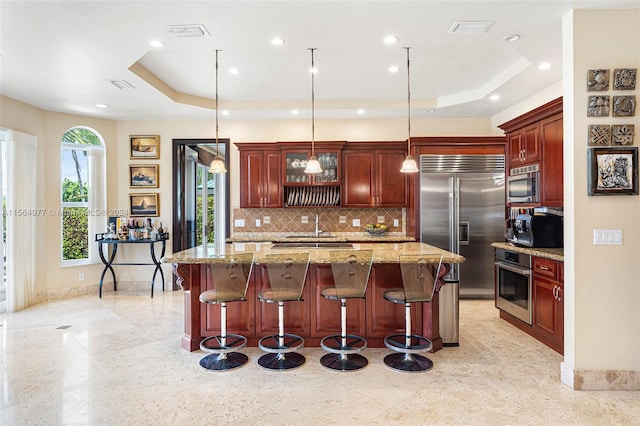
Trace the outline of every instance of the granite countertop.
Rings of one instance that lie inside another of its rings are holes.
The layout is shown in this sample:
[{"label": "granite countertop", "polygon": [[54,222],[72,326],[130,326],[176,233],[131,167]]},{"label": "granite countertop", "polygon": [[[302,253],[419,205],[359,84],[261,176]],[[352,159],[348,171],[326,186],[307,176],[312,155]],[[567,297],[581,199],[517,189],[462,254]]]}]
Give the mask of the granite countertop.
[{"label": "granite countertop", "polygon": [[[218,244],[210,244],[205,247],[201,246],[189,249],[163,257],[162,262],[167,263],[195,264],[200,263],[215,263],[220,260],[215,258],[222,255],[242,253],[254,253],[256,262],[260,263],[266,254],[279,254],[307,252],[310,254],[310,263],[315,264],[330,263],[329,254],[331,250],[351,250],[347,248],[310,248],[306,247],[284,248],[272,248],[273,244],[269,242],[257,243],[238,243]],[[427,244],[416,242],[399,242],[397,243],[353,243],[353,249],[372,249],[374,253],[374,263],[398,263],[398,255],[403,254],[433,256],[438,258],[441,254],[445,263],[464,263],[464,257]]]},{"label": "granite countertop", "polygon": [[338,233],[322,234],[318,236],[311,234],[295,233],[297,234],[279,233],[258,233],[246,235],[235,235],[227,239],[227,242],[285,242],[372,242],[381,243],[404,242],[415,242],[415,238],[400,234],[386,232],[384,235],[372,235],[365,232],[352,233]]},{"label": "granite countertop", "polygon": [[517,246],[511,243],[501,242],[495,242],[490,245],[495,248],[501,248],[503,249],[526,254],[538,257],[564,262],[564,248],[533,248]]}]

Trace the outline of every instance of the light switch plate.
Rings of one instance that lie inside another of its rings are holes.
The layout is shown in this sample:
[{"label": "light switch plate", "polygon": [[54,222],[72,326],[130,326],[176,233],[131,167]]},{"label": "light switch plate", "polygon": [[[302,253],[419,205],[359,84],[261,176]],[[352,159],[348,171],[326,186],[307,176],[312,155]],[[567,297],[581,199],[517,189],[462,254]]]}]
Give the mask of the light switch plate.
[{"label": "light switch plate", "polygon": [[399,219],[394,219],[393,222],[393,226],[395,227],[399,227]]},{"label": "light switch plate", "polygon": [[260,227],[261,225],[261,221],[260,219],[256,219],[255,223],[256,227]]},{"label": "light switch plate", "polygon": [[235,219],[234,224],[234,225],[236,228],[240,228],[245,227],[245,220],[243,219]]},{"label": "light switch plate", "polygon": [[352,224],[353,227],[359,227],[360,225],[360,219],[353,219]]},{"label": "light switch plate", "polygon": [[622,245],[622,229],[593,229],[593,245]]}]

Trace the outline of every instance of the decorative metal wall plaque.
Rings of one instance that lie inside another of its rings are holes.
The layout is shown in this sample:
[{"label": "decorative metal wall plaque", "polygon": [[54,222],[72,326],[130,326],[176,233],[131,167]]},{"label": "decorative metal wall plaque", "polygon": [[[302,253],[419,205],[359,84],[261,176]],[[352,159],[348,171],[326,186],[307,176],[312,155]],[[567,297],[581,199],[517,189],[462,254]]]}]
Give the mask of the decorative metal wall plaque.
[{"label": "decorative metal wall plaque", "polygon": [[629,117],[635,115],[635,106],[636,102],[635,95],[629,96],[613,96],[613,117]]},{"label": "decorative metal wall plaque", "polygon": [[610,105],[609,107],[610,100],[610,96],[589,96],[588,103],[588,108],[587,115],[590,117],[604,117],[609,115]]},{"label": "decorative metal wall plaque", "polygon": [[626,68],[622,69],[614,69],[614,90],[634,90],[636,86],[636,79],[637,69],[633,68]]},{"label": "decorative metal wall plaque", "polygon": [[588,71],[587,86],[587,91],[604,91],[609,90],[609,86],[610,76],[609,78],[610,70],[608,69],[596,69]]},{"label": "decorative metal wall plaque", "polygon": [[630,124],[623,124],[619,125],[612,125],[612,145],[617,146],[626,146],[633,145],[634,141],[634,125]]},{"label": "decorative metal wall plaque", "polygon": [[589,125],[589,133],[588,146],[609,146],[611,143],[611,126],[607,125]]}]

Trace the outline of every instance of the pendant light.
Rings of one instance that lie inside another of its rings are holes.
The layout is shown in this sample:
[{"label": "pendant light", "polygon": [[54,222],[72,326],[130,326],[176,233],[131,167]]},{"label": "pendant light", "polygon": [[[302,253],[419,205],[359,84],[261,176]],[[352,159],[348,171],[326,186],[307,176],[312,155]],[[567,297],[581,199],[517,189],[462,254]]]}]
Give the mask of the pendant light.
[{"label": "pendant light", "polygon": [[219,109],[218,104],[218,54],[219,50],[216,50],[215,53],[215,130],[216,150],[216,154],[214,158],[211,163],[209,170],[210,173],[219,174],[225,173],[227,172],[223,158],[219,154],[218,126],[218,113]]},{"label": "pendant light", "polygon": [[419,172],[416,162],[412,156],[410,151],[411,137],[411,105],[410,101],[411,97],[410,92],[410,74],[409,47],[405,47],[407,56],[407,95],[408,117],[408,128],[407,151],[407,156],[403,163],[400,171],[403,173],[415,173]]},{"label": "pendant light", "polygon": [[315,48],[308,48],[311,52],[311,107],[312,115],[311,113],[312,123],[312,135],[311,156],[308,161],[304,173],[309,174],[318,174],[322,173],[322,169],[318,160],[315,155],[315,102],[314,79],[315,71],[316,73],[314,62],[314,52]]}]

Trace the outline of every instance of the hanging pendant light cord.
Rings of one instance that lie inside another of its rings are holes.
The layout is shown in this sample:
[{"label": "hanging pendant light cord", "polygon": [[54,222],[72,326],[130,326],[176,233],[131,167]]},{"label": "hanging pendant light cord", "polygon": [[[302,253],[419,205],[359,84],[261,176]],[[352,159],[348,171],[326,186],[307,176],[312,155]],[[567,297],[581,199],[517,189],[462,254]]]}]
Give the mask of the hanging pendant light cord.
[{"label": "hanging pendant light cord", "polygon": [[407,101],[408,115],[407,113],[408,121],[408,150],[407,154],[411,156],[410,151],[411,127],[411,103],[410,80],[410,71],[409,47],[405,47],[407,56]]},{"label": "hanging pendant light cord", "polygon": [[315,149],[314,151],[315,145],[315,96],[314,79],[315,71],[314,56],[314,52],[315,48],[310,48],[311,52],[311,71],[312,75],[311,82],[311,107],[312,129],[312,149],[311,156],[313,157],[315,154]]},{"label": "hanging pendant light cord", "polygon": [[218,94],[218,54],[219,50],[215,50],[215,77],[216,75],[215,82],[215,127],[216,149],[216,157],[220,156],[219,155],[218,132],[219,128],[218,123],[218,103],[219,99]]}]

